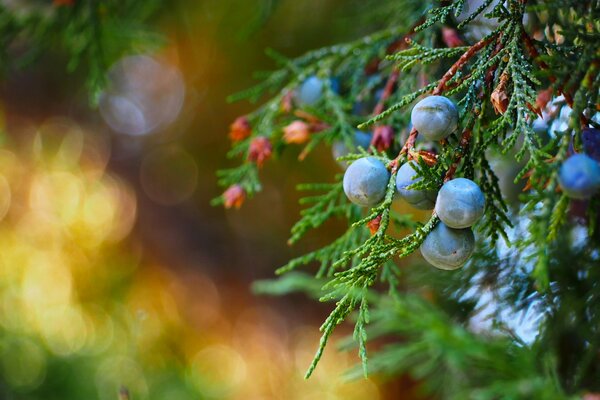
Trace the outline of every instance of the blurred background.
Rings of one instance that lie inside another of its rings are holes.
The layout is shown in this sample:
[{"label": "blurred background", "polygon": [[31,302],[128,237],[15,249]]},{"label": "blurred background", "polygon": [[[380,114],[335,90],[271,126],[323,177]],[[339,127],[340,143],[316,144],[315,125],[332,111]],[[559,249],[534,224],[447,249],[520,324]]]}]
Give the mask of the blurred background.
[{"label": "blurred background", "polygon": [[[344,381],[341,374],[356,363],[355,351],[338,353],[331,345],[314,375],[308,382],[302,378],[318,345],[318,327],[332,306],[320,306],[304,297],[262,298],[251,294],[250,285],[255,279],[268,278],[291,257],[329,241],[341,231],[333,224],[290,249],[285,242],[298,213],[296,183],[327,181],[338,169],[327,148],[314,153],[300,165],[292,150],[263,168],[264,191],[238,211],[225,211],[208,203],[222,192],[216,185],[215,170],[234,164],[226,158],[228,124],[256,106],[247,103],[227,104],[226,96],[252,85],[254,72],[274,67],[263,51],[268,47],[292,57],[314,48],[357,38],[377,27],[359,23],[360,3],[348,0],[264,1],[232,0],[176,1],[163,9],[152,22],[167,40],[155,51],[123,57],[109,67],[108,84],[95,107],[90,107],[83,72],[65,73],[66,56],[50,48],[36,63],[5,75],[0,87],[0,127],[3,133],[0,162],[0,398],[7,399],[406,399],[414,397],[410,382]],[[58,2],[3,0],[4,5],[25,14],[32,7],[57,7]],[[9,50],[16,54],[27,49],[26,41]],[[333,340],[351,332],[344,326]]]}]

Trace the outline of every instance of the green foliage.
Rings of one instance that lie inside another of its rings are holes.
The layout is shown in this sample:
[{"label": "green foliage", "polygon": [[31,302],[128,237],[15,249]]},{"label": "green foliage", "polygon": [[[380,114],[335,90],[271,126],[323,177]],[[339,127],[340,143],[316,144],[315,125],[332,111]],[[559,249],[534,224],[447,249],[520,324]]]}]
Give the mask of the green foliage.
[{"label": "green foliage", "polygon": [[[589,117],[597,110],[600,85],[600,10],[595,1],[484,1],[467,15],[461,14],[465,1],[429,4],[419,1],[405,1],[413,27],[400,22],[353,42],[316,50],[293,60],[271,53],[280,68],[255,87],[231,99],[259,100],[262,95],[276,94],[251,115],[254,136],[269,137],[274,147],[282,152],[290,145],[282,139],[281,130],[293,120],[315,118],[328,127],[310,136],[303,155],[320,145],[340,140],[350,143],[354,126],[364,129],[389,123],[396,133],[394,145],[380,153],[373,148],[343,158],[350,161],[370,153],[386,163],[391,172],[385,200],[370,210],[361,210],[344,199],[340,183],[303,186],[324,193],[301,200],[307,206],[292,231],[291,244],[299,240],[308,230],[317,228],[331,217],[345,217],[349,228],[329,245],[294,259],[277,271],[281,274],[315,262],[321,264],[315,276],[326,280],[320,300],[336,302],[332,312],[321,327],[322,339],[307,376],[313,372],[334,329],[353,315],[355,323],[354,335],[365,376],[367,372],[366,339],[390,335],[402,337],[370,359],[370,369],[392,375],[409,372],[446,398],[507,399],[525,398],[560,399],[598,388],[597,347],[578,347],[574,354],[565,353],[554,333],[570,323],[561,315],[556,319],[555,306],[563,313],[575,306],[575,315],[593,316],[588,320],[578,320],[569,332],[582,328],[589,343],[596,342],[589,334],[600,310],[589,302],[597,290],[586,286],[580,293],[562,286],[573,276],[563,276],[571,267],[567,254],[583,269],[581,280],[588,282],[591,265],[598,262],[597,196],[587,204],[588,240],[583,251],[567,238],[570,200],[558,190],[557,173],[560,165],[573,150],[581,151],[581,128],[597,124]],[[438,221],[434,213],[425,223],[397,213],[393,208],[397,167],[411,159],[418,160],[417,175],[424,179],[411,187],[436,189],[453,176],[464,176],[477,182],[486,195],[486,213],[476,227],[481,248],[464,270],[452,274],[401,268],[394,262],[415,252]],[[454,97],[460,109],[460,129],[446,140],[428,147],[405,138],[409,116],[408,106],[420,97],[431,93]],[[481,312],[468,294],[470,289],[493,292],[497,304],[516,313],[532,309],[534,301],[547,307],[536,310],[540,315],[539,333],[533,344],[523,343],[497,311],[491,318],[493,323],[486,335],[477,334],[468,329],[468,321]],[[499,156],[523,167],[514,180],[527,182],[516,212],[508,206],[499,177],[504,172],[493,165]],[[309,107],[296,104],[296,114],[282,105],[307,76],[314,74],[323,79],[325,92],[317,104]],[[462,40],[473,35],[471,27],[485,16],[498,22],[472,42],[450,48],[440,39],[442,27]],[[549,124],[559,121],[567,106],[572,109],[567,130],[551,129],[547,138],[534,130],[533,123],[542,113]],[[386,82],[384,94],[371,114],[355,114],[352,106],[373,98]],[[412,290],[411,282],[422,274],[427,276],[427,289]],[[330,77],[340,79],[342,88],[338,94],[331,89]],[[387,296],[373,289],[379,280],[390,288]],[[245,156],[248,149],[237,143],[231,156]],[[223,175],[221,185],[226,186],[245,182]],[[547,107],[542,95],[544,89],[554,97]],[[563,305],[562,289],[575,297]],[[261,187],[256,184],[244,186],[251,195]],[[433,293],[434,301],[425,300],[422,292]],[[452,308],[440,303],[445,295]],[[281,285],[290,288],[289,281],[283,278]],[[252,164],[246,157],[242,165]]]},{"label": "green foliage", "polygon": [[[105,83],[106,73],[112,63],[125,54],[144,52],[154,49],[164,43],[163,37],[143,24],[158,11],[163,4],[162,0],[112,0],[99,2],[94,0],[77,0],[69,4],[60,4],[49,2],[30,2],[23,0],[10,6],[0,4],[0,61],[0,68],[4,71],[29,65],[49,49],[59,50],[65,54],[67,71],[72,73],[78,70],[86,70],[86,81],[92,102],[95,103],[99,94]],[[24,40],[28,48],[22,55],[15,57],[15,53],[8,50]]]},{"label": "green foliage", "polygon": [[[539,360],[529,348],[516,343],[506,336],[488,337],[475,334],[462,326],[458,326],[434,304],[414,295],[405,295],[399,298],[384,298],[372,314],[372,337],[378,337],[392,335],[398,342],[387,346],[371,359],[370,366],[371,370],[385,375],[394,376],[407,372],[423,382],[422,390],[429,393],[437,393],[440,397],[448,399],[519,399],[523,398],[546,399],[566,399],[571,398],[562,392],[555,376],[550,373],[556,366],[553,358]],[[354,376],[359,371],[350,371],[350,377]]]}]

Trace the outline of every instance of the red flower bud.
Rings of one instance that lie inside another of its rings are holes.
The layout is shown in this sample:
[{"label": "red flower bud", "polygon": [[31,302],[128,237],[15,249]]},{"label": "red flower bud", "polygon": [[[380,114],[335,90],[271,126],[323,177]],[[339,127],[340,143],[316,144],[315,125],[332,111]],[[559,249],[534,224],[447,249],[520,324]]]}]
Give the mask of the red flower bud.
[{"label": "red flower bud", "polygon": [[379,229],[381,223],[382,217],[383,216],[379,215],[367,223],[367,227],[369,228],[371,235],[374,235]]},{"label": "red flower bud", "polygon": [[509,104],[509,100],[508,96],[506,92],[506,86],[508,82],[509,78],[508,74],[505,72],[500,76],[500,81],[498,85],[494,90],[491,95],[491,101],[496,113],[499,114],[504,114],[507,109]]},{"label": "red flower bud", "polygon": [[237,209],[241,207],[245,200],[246,196],[245,190],[241,186],[236,184],[231,186],[223,193],[224,203],[225,208],[229,209],[233,207]]},{"label": "red flower bud", "polygon": [[381,59],[379,58],[374,58],[365,65],[364,70],[365,75],[372,75],[378,72]]},{"label": "red flower bud", "polygon": [[290,113],[293,108],[293,99],[294,93],[293,91],[289,91],[282,97],[281,104],[281,111],[284,113]]},{"label": "red flower bud", "polygon": [[539,92],[536,101],[536,108],[539,110],[544,110],[549,102],[550,102],[553,96],[553,92],[552,88],[548,88]]},{"label": "red flower bud", "polygon": [[248,156],[248,160],[257,164],[258,167],[261,167],[265,161],[269,159],[272,153],[272,146],[268,138],[262,136],[258,136],[252,140],[250,144]]},{"label": "red flower bud", "polygon": [[455,29],[447,27],[442,27],[442,39],[447,46],[447,47],[452,48],[461,46],[464,44],[458,33]]},{"label": "red flower bud", "polygon": [[303,144],[309,140],[311,130],[310,125],[303,121],[297,120],[291,123],[287,126],[283,128],[284,134],[283,139],[286,143],[291,144],[293,143],[298,144]]},{"label": "red flower bud", "polygon": [[373,136],[371,141],[371,145],[373,145],[379,152],[384,151],[388,149],[392,145],[394,138],[394,132],[391,126],[386,125],[382,126],[379,126],[374,129]]},{"label": "red flower bud", "polygon": [[232,142],[238,142],[243,140],[251,135],[251,126],[246,116],[241,116],[236,119],[230,126],[229,136]]}]

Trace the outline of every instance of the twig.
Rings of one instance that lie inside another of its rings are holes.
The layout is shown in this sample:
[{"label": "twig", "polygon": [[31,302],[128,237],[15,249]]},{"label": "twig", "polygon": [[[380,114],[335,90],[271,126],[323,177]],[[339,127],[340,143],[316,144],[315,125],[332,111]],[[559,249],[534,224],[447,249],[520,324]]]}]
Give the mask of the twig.
[{"label": "twig", "polygon": [[380,114],[384,111],[385,103],[392,93],[394,89],[395,84],[397,83],[400,71],[396,66],[394,68],[387,80],[382,94],[375,107],[373,111],[373,115],[375,116]]},{"label": "twig", "polygon": [[[530,55],[538,64],[543,70],[548,70],[550,67],[543,60],[539,59],[539,53],[536,48],[534,43],[530,36],[525,32],[523,32],[523,37],[525,46],[528,51]],[[571,94],[567,92],[563,91],[563,87],[558,87],[557,91],[564,96],[565,100],[570,107],[574,106],[573,105],[573,99]],[[548,78],[552,84],[558,82],[555,76],[549,75]]]},{"label": "twig", "polygon": [[459,148],[454,154],[454,160],[453,162],[446,172],[444,179],[444,183],[452,179],[453,179],[459,164],[468,149],[472,135],[472,128],[470,127],[463,131],[459,144]]},{"label": "twig", "polygon": [[[443,76],[439,82],[436,88],[432,91],[432,95],[439,95],[446,89],[446,85],[451,78],[479,51],[497,38],[494,35],[483,39],[471,46],[451,67]],[[401,158],[408,153],[414,146],[419,132],[413,127],[406,141],[398,155],[389,165],[390,169],[394,172],[398,169]],[[465,141],[464,145],[467,149],[472,134],[470,128],[464,131],[461,140],[461,147],[463,144],[463,138]],[[446,174],[447,177],[453,175],[462,156],[462,153],[455,162],[454,170],[450,174]],[[444,138],[439,142],[444,146],[448,143]]]},{"label": "twig", "polygon": [[451,67],[443,76],[439,82],[437,87],[432,91],[432,95],[440,95],[444,91],[445,87],[448,82],[467,62],[471,58],[480,50],[490,43],[496,37],[492,36],[491,37],[483,38],[468,49]]}]

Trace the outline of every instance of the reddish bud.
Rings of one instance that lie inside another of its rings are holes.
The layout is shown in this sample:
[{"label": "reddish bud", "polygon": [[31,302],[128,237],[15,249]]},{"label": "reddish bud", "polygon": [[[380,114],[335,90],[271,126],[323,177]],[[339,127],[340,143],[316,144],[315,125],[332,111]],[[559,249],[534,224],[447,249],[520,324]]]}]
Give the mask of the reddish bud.
[{"label": "reddish bud", "polygon": [[408,156],[409,154],[409,160],[418,160],[420,157],[427,165],[432,166],[434,166],[437,162],[437,160],[438,156],[434,153],[429,151],[423,150],[416,151],[414,150],[409,150]]},{"label": "reddish bud", "polygon": [[364,70],[365,75],[372,75],[378,72],[381,59],[377,58],[374,58],[369,62],[365,65]]},{"label": "reddish bud", "polygon": [[53,3],[53,5],[57,7],[62,6],[70,6],[74,5],[75,1],[76,0],[54,0]]},{"label": "reddish bud", "polygon": [[369,228],[371,235],[374,235],[379,229],[381,223],[382,217],[383,216],[379,215],[367,223],[367,227]]},{"label": "reddish bud", "polygon": [[491,101],[494,108],[497,114],[504,114],[508,108],[509,100],[508,96],[506,92],[506,86],[509,78],[508,74],[505,72],[501,75],[500,82],[494,90],[491,95]]},{"label": "reddish bud", "polygon": [[548,88],[539,92],[536,101],[536,107],[538,110],[542,110],[546,108],[547,104],[551,101],[553,96],[553,92],[552,88]]},{"label": "reddish bud", "polygon": [[246,196],[245,190],[241,186],[236,184],[229,187],[223,194],[224,204],[225,208],[229,209],[233,207],[237,209],[241,207],[245,200]]},{"label": "reddish bud", "polygon": [[290,113],[293,108],[293,97],[294,95],[293,91],[289,91],[282,97],[281,104],[281,111],[285,113]]},{"label": "reddish bud", "polygon": [[229,136],[232,142],[238,142],[243,140],[250,136],[252,131],[251,126],[246,116],[241,116],[236,119],[230,126]]},{"label": "reddish bud", "polygon": [[496,113],[499,114],[504,114],[508,108],[509,100],[507,95],[505,91],[496,89],[491,96],[491,101]]},{"label": "reddish bud", "polygon": [[600,393],[588,393],[584,395],[583,400],[600,400]]},{"label": "reddish bud", "polygon": [[261,167],[265,161],[269,159],[272,153],[272,146],[268,138],[262,136],[258,136],[252,140],[249,147],[248,160],[257,164],[258,167]]},{"label": "reddish bud", "polygon": [[446,45],[447,47],[452,48],[462,46],[464,43],[455,29],[447,27],[442,27],[442,39]]},{"label": "reddish bud", "polygon": [[309,124],[303,121],[297,120],[291,123],[287,126],[283,128],[284,134],[283,139],[286,143],[291,144],[303,144],[309,140],[310,134],[311,129]]},{"label": "reddish bud", "polygon": [[379,152],[389,149],[393,142],[394,138],[394,132],[391,126],[385,125],[383,126],[379,126],[374,129],[373,136],[371,141],[371,145],[373,145]]}]

